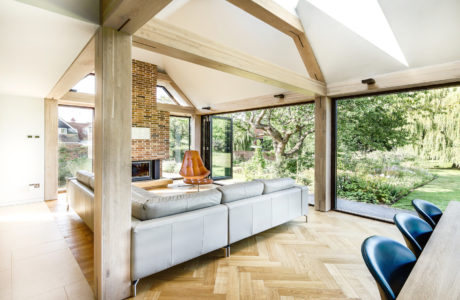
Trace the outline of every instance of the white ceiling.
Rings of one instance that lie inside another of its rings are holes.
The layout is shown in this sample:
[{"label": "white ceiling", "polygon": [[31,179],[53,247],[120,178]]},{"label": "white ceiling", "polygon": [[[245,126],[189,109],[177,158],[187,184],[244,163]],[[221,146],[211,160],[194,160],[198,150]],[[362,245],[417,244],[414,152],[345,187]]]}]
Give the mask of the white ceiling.
[{"label": "white ceiling", "polygon": [[419,67],[450,62],[460,59],[460,0],[406,0],[402,1],[386,0],[378,0],[407,59],[410,68]]},{"label": "white ceiling", "polygon": [[[233,48],[278,65],[307,77],[308,74],[294,43],[289,37],[224,0],[175,0],[170,4],[155,17],[183,28],[229,47]],[[133,58],[159,65],[159,68],[165,70],[197,107],[210,106],[214,103],[219,103],[238,100],[270,94],[275,94],[285,91],[279,88],[225,73],[140,49],[133,48]]]},{"label": "white ceiling", "polygon": [[[364,38],[358,30],[364,28],[353,28],[342,23],[335,17],[337,12],[332,11],[328,13],[314,5],[323,1],[332,2],[341,0],[300,0],[297,7],[297,13],[303,25],[324,75],[328,84],[357,78],[362,79],[385,73],[418,67],[450,62],[460,60],[460,41],[458,37],[460,26],[460,0],[406,0],[402,1],[386,0],[378,0],[378,3],[407,62],[407,66],[388,54],[389,51],[383,51],[368,39]],[[350,9],[354,9],[357,18],[367,13],[363,6],[358,5],[364,1],[377,1],[377,0],[355,0],[346,2]],[[375,32],[375,37],[380,39],[379,33]],[[367,18],[369,22],[373,22],[372,18]],[[337,5],[334,9],[341,9]],[[361,26],[367,26],[364,22]]]},{"label": "white ceiling", "polygon": [[45,97],[96,31],[97,25],[59,14],[13,0],[0,0],[0,35],[2,39],[0,49],[0,94],[6,94],[39,97]]}]

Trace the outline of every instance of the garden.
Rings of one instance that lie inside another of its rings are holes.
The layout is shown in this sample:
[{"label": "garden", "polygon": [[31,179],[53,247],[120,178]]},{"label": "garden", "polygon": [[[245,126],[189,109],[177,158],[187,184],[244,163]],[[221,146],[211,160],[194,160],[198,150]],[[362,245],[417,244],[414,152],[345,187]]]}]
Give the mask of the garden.
[{"label": "garden", "polygon": [[[415,197],[423,198],[436,203],[443,208],[449,200],[460,200],[460,90],[455,87],[429,90],[409,92],[341,100],[337,101],[337,171],[336,178],[338,198],[369,203],[388,205],[400,208],[409,208],[411,199]],[[256,178],[292,177],[300,184],[308,185],[312,193],[314,189],[314,104],[304,104],[295,106],[282,107],[230,114],[233,119],[233,178],[244,181]]]}]

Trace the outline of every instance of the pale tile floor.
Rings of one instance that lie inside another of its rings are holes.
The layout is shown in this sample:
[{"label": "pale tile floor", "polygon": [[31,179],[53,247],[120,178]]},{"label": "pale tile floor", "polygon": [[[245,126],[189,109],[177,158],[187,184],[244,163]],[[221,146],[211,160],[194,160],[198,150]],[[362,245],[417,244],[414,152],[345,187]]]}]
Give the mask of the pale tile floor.
[{"label": "pale tile floor", "polygon": [[59,230],[50,211],[45,203],[36,203],[32,204],[4,207],[0,207],[0,300],[33,299],[45,299],[49,300],[60,299],[79,300],[94,299],[91,289]]}]

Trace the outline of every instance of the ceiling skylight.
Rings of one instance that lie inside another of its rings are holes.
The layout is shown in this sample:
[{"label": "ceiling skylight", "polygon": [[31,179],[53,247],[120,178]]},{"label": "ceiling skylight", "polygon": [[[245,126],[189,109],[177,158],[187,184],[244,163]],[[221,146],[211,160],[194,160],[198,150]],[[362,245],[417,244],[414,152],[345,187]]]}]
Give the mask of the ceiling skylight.
[{"label": "ceiling skylight", "polygon": [[71,90],[72,91],[82,93],[95,94],[95,75],[93,74],[88,74],[88,75],[75,85]]},{"label": "ceiling skylight", "polygon": [[342,0],[301,0],[307,1],[346,27],[371,43],[404,65],[408,66],[406,59],[384,14],[377,0],[350,0],[346,1]]}]

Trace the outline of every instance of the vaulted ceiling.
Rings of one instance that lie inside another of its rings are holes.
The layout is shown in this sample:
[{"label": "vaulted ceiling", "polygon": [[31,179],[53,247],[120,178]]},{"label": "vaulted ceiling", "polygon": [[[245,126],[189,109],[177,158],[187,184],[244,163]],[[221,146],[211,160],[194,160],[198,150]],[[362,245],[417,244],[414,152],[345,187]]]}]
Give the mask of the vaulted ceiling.
[{"label": "vaulted ceiling", "polygon": [[[86,17],[77,17],[77,13],[72,17],[35,6],[12,0],[1,0],[0,5],[0,34],[1,38],[0,55],[0,93],[6,94],[39,97],[44,98],[49,92],[91,37],[97,29],[97,25],[82,19]],[[51,0],[29,2],[39,2],[44,5]],[[81,0],[82,5],[89,1]]]},{"label": "vaulted ceiling", "polygon": [[[460,60],[460,41],[457,37],[460,26],[460,0],[406,0],[402,1],[384,0],[274,0],[300,19],[326,80],[328,84],[354,79],[361,79],[385,73]],[[2,39],[0,50],[0,93],[45,97],[97,29],[98,7],[93,0],[42,0],[2,0],[0,4],[0,32]],[[308,78],[309,74],[291,37],[225,0],[174,0],[161,11],[155,18],[226,46],[274,64],[294,74]],[[198,108],[218,103],[222,103],[287,92],[282,88],[251,80],[146,50],[133,47],[133,58],[155,64],[170,76]]]}]

